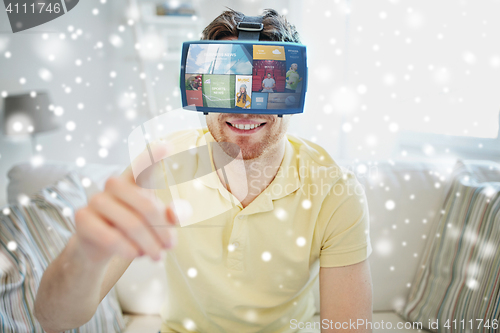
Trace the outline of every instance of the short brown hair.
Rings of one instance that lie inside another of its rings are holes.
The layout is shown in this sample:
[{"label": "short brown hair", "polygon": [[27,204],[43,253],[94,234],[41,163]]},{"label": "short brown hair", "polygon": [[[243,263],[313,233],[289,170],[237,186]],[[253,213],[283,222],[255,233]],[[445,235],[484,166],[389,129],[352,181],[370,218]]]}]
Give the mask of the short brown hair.
[{"label": "short brown hair", "polygon": [[[291,42],[300,43],[300,37],[294,25],[288,22],[286,18],[273,9],[264,9],[263,14],[263,22],[264,28],[261,34],[261,40],[277,41],[282,42]],[[210,23],[202,32],[201,40],[219,40],[226,37],[238,36],[237,24],[242,21],[244,14],[227,7],[227,9]]]}]

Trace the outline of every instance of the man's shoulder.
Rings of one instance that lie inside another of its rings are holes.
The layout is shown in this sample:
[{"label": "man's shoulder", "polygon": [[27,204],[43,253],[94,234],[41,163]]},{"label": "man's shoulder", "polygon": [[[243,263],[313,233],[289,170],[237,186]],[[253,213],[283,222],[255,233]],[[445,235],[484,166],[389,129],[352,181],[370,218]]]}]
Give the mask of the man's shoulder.
[{"label": "man's shoulder", "polygon": [[328,184],[332,185],[336,183],[340,183],[344,184],[356,182],[356,179],[352,171],[338,164],[332,156],[321,146],[309,140],[298,137],[293,135],[287,134],[287,138],[293,149],[296,156],[296,160],[295,165],[298,169],[298,173],[303,183],[315,183]]},{"label": "man's shoulder", "polygon": [[296,164],[302,188],[313,203],[321,206],[321,210],[325,210],[329,216],[342,204],[346,202],[356,202],[353,205],[360,209],[366,209],[364,186],[358,179],[354,171],[340,165],[330,156],[324,148],[317,144],[305,139],[287,135],[289,141],[294,148],[296,155]]},{"label": "man's shoulder", "polygon": [[287,138],[289,142],[292,146],[300,162],[313,162],[320,166],[326,167],[330,167],[337,166],[337,164],[327,151],[321,146],[311,141],[291,134],[287,134]]}]

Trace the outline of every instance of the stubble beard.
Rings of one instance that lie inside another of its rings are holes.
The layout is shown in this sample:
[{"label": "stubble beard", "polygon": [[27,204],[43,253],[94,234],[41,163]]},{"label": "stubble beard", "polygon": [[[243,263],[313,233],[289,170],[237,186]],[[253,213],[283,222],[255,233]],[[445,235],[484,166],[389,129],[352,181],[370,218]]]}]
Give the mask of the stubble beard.
[{"label": "stubble beard", "polygon": [[[271,134],[267,133],[265,135],[259,142],[250,143],[250,138],[241,136],[234,142],[230,141],[229,137],[226,135],[221,127],[215,128],[208,123],[207,124],[208,128],[217,143],[228,142],[236,144],[241,151],[241,155],[245,161],[250,161],[258,158],[272,151],[274,146],[279,142],[280,142],[285,133],[275,132]],[[234,147],[234,145],[226,145],[228,146],[221,145],[222,149],[231,157],[236,158],[239,152],[237,153],[232,149],[227,149],[224,147]],[[225,122],[224,124],[221,126],[225,126]]]}]

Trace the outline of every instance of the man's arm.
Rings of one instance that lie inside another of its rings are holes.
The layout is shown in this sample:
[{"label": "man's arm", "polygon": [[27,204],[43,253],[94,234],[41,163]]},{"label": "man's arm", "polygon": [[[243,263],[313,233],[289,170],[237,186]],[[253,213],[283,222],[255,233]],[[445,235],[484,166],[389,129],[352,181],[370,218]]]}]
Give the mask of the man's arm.
[{"label": "man's arm", "polygon": [[87,255],[82,250],[76,237],[72,235],[67,245],[61,253],[48,267],[44,273],[37,295],[35,305],[35,315],[46,332],[51,333],[59,332],[81,326],[90,320],[95,313],[99,304],[126,270],[133,259],[127,259],[116,256],[109,260],[95,261],[89,260]]},{"label": "man's arm", "polygon": [[[112,177],[107,180],[104,191],[95,195],[89,200],[89,204],[75,212],[75,223],[76,231],[58,257],[50,263],[43,275],[35,301],[35,316],[45,330],[50,333],[63,331],[81,326],[91,319],[100,303],[124,272],[135,257],[145,254],[159,260],[161,248],[169,248],[175,245],[175,229],[163,227],[175,224],[176,220],[172,207],[161,206],[136,183],[130,166],[120,177]],[[132,164],[143,170],[149,159],[149,152],[145,150]],[[154,156],[166,156],[166,146],[150,146]]]},{"label": "man's arm", "polygon": [[[361,262],[353,265],[337,267],[320,267],[320,312],[322,332],[372,332],[370,325],[366,326],[367,321],[372,322],[372,284],[369,264],[367,260]],[[354,328],[349,325],[349,321],[360,324],[363,319],[363,324]],[[342,330],[334,329],[337,321],[339,326],[344,322]],[[324,324],[328,320],[328,329],[324,329]]]}]

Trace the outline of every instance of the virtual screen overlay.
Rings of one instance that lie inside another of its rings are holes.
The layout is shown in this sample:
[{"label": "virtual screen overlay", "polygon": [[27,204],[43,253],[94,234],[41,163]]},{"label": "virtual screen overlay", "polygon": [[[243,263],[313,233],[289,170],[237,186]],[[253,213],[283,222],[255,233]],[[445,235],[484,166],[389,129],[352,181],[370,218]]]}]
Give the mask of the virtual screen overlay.
[{"label": "virtual screen overlay", "polygon": [[198,110],[209,111],[216,109],[245,109],[251,111],[263,113],[274,113],[278,110],[302,110],[303,100],[305,96],[306,78],[307,71],[306,64],[305,47],[290,43],[292,45],[266,45],[247,43],[214,44],[210,43],[187,43],[185,55],[185,66],[180,84],[183,90],[183,106],[190,105],[195,106]]},{"label": "virtual screen overlay", "polygon": [[[201,130],[206,127],[205,117],[200,112],[187,113],[181,108],[157,116],[137,127],[131,132],[128,138],[129,155],[133,174],[136,184],[146,190],[160,190],[156,193],[168,191],[171,202],[163,202],[172,205],[178,216],[180,226],[184,227],[198,223],[227,212],[240,203],[236,197],[244,198],[249,193],[245,182],[241,180],[241,175],[245,175],[245,168],[240,147],[234,143],[224,142],[215,142]],[[223,196],[227,196],[229,203],[225,206],[218,205],[217,209],[207,206],[209,202],[208,198],[214,195],[215,184],[225,183],[227,188],[231,188],[231,195],[228,191],[219,188]],[[237,173],[226,171],[228,167]]]}]

